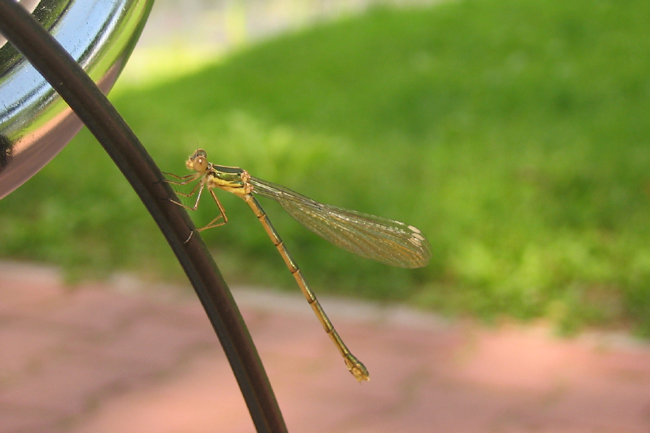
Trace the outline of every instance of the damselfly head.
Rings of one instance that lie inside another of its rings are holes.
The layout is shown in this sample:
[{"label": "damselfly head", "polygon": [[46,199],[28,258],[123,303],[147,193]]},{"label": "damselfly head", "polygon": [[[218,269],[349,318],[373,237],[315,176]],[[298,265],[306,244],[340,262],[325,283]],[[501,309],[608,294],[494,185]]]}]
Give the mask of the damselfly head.
[{"label": "damselfly head", "polygon": [[191,170],[198,172],[205,172],[208,168],[207,154],[205,150],[201,149],[197,149],[188,159],[186,162],[186,167]]}]

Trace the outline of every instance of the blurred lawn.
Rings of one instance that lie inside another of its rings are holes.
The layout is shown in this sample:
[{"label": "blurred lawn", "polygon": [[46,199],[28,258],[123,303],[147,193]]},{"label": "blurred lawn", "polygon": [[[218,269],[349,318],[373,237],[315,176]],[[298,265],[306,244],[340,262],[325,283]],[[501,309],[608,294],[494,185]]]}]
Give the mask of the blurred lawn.
[{"label": "blurred lawn", "polygon": [[[274,205],[262,202],[316,291],[404,302],[452,315],[467,314],[490,320],[505,316],[523,319],[547,318],[566,332],[589,326],[631,329],[644,336],[650,333],[650,202],[650,3],[645,0],[495,0],[454,2],[423,10],[374,9],[368,14],[281,37],[244,50],[201,70],[163,83],[118,88],[111,97],[163,170],[185,175],[184,159],[197,147],[205,147],[214,163],[244,167],[255,176],[283,184],[317,200],[404,221],[422,228],[433,246],[434,258],[427,268],[415,270],[394,269],[353,256],[316,238]],[[0,256],[62,264],[72,278],[98,277],[123,269],[162,279],[182,279],[171,253],[133,193],[90,134],[84,131],[45,169],[0,204]],[[297,289],[274,248],[246,205],[234,196],[221,195],[231,223],[203,234],[230,281]],[[207,200],[194,218],[197,225],[206,224],[216,210]]]}]

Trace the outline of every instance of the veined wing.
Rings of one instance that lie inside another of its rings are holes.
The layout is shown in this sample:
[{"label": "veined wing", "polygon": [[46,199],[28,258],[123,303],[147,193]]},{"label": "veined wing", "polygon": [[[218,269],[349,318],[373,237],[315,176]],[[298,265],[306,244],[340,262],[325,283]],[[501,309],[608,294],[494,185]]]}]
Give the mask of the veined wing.
[{"label": "veined wing", "polygon": [[427,265],[432,253],[431,247],[420,231],[415,227],[396,221],[359,212],[316,202],[283,186],[252,177],[249,182],[253,185],[253,193],[275,200],[295,219],[307,228],[332,243],[355,254],[394,266],[408,268],[417,268]]}]

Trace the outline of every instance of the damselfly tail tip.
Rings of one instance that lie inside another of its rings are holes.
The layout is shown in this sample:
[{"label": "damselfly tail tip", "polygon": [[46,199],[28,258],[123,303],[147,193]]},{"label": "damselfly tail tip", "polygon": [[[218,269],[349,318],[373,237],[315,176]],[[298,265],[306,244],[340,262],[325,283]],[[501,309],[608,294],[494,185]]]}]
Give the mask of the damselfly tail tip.
[{"label": "damselfly tail tip", "polygon": [[369,373],[367,369],[364,364],[351,354],[349,354],[345,359],[346,366],[352,375],[360,382],[369,381]]}]

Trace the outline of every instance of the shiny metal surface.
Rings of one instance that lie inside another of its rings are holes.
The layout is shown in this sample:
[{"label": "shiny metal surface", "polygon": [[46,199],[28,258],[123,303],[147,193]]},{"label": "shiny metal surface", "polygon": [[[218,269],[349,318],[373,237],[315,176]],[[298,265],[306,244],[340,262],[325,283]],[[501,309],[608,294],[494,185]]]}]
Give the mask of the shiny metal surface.
[{"label": "shiny metal surface", "polygon": [[[50,161],[69,141],[81,129],[82,123],[67,105],[33,67],[8,43],[2,39],[0,51],[0,199],[23,183]],[[37,3],[24,4],[38,20],[76,60],[105,93],[111,89],[134,47],[148,16],[154,0],[43,0]]]}]

